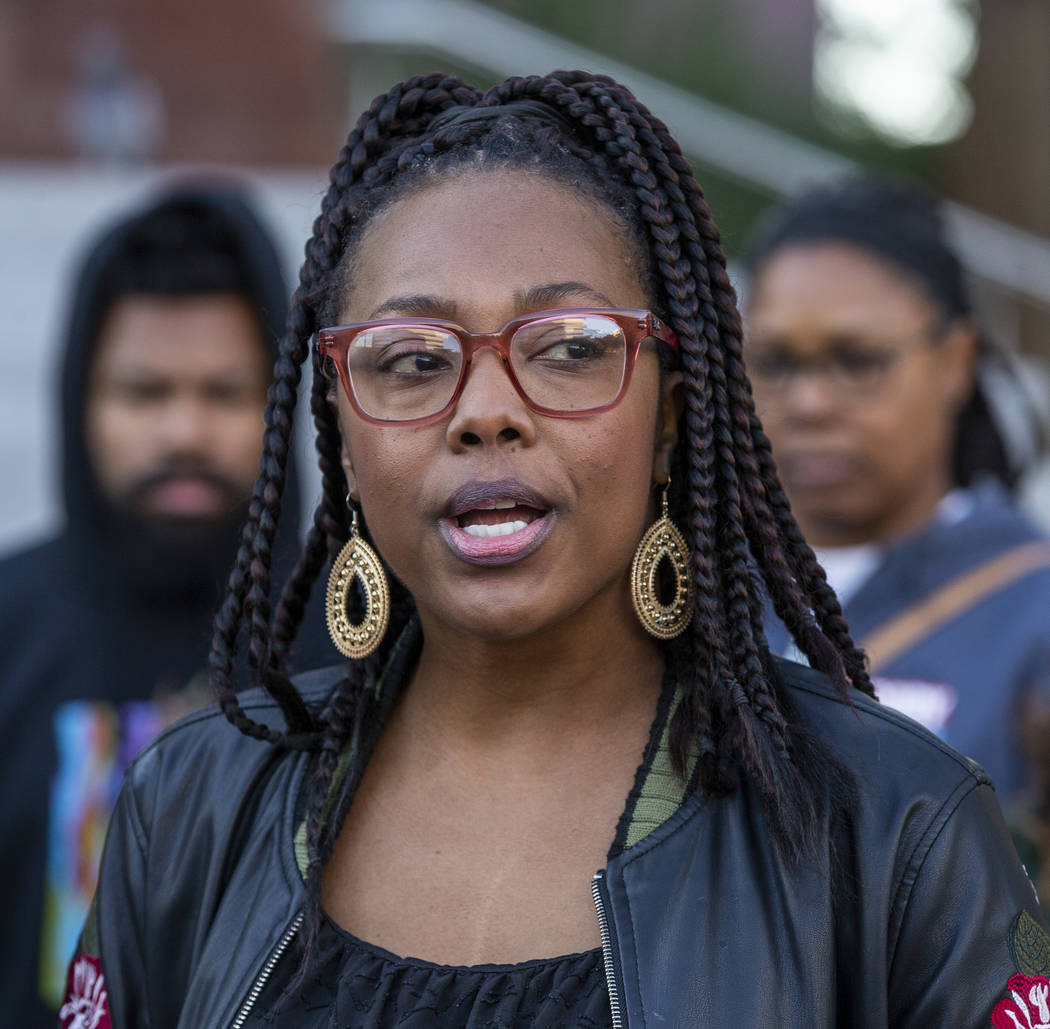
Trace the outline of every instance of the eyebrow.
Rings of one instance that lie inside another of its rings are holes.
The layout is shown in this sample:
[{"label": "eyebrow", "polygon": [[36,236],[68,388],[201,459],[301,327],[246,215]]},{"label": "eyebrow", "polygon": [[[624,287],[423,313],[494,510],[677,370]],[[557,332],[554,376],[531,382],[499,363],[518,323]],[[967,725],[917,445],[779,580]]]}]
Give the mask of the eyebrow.
[{"label": "eyebrow", "polygon": [[457,308],[454,300],[420,293],[389,298],[372,311],[367,320],[375,320],[387,315],[402,315],[435,318],[452,321],[455,317]]},{"label": "eyebrow", "polygon": [[604,307],[615,308],[615,304],[603,294],[585,283],[576,281],[568,281],[545,284],[514,292],[515,306],[521,311],[543,309],[558,304],[568,297],[582,296],[589,298]]},{"label": "eyebrow", "polygon": [[[519,313],[556,307],[569,296],[589,299],[601,307],[616,308],[615,304],[601,292],[578,280],[544,284],[516,291],[513,296],[515,308]],[[371,321],[389,315],[426,317],[454,321],[457,313],[457,305],[454,300],[429,294],[410,294],[387,299],[372,312],[367,320]]]}]

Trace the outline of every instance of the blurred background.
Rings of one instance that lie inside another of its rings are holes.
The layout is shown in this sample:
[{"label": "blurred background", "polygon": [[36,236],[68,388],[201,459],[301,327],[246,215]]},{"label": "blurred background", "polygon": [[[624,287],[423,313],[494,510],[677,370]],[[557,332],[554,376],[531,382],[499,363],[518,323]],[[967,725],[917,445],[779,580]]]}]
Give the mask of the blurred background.
[{"label": "blurred background", "polygon": [[[971,272],[983,322],[1026,367],[1031,403],[1047,406],[1043,367],[1050,358],[1050,7],[1045,0],[624,0],[225,0],[80,0],[0,0],[0,156],[0,522],[0,553],[56,528],[54,356],[64,327],[70,267],[95,228],[171,174],[190,169],[224,169],[250,180],[294,274],[331,165],[348,127],[374,95],[410,74],[446,68],[484,86],[512,74],[575,66],[608,73],[622,80],[667,121],[694,161],[731,256],[738,251],[757,215],[776,198],[856,164],[917,177],[949,196],[952,235]],[[1050,507],[1033,479],[1027,502],[1045,523]],[[1017,417],[1017,447],[1042,447]],[[999,414],[1009,429],[1017,396],[1005,396]]]}]

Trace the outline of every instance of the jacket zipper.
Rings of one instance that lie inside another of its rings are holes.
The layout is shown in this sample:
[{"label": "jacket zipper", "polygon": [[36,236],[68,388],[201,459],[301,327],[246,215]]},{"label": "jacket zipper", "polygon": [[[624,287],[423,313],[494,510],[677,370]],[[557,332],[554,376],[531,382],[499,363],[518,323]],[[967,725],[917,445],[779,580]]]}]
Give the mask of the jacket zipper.
[{"label": "jacket zipper", "polygon": [[614,966],[611,934],[601,889],[604,876],[604,871],[597,871],[592,879],[592,892],[600,933],[606,982],[610,1001],[612,1029],[624,1029],[625,1024],[622,1016]]},{"label": "jacket zipper", "polygon": [[277,964],[301,927],[304,919],[304,913],[300,911],[285,931],[260,972],[231,1025],[231,1029],[242,1029]]}]

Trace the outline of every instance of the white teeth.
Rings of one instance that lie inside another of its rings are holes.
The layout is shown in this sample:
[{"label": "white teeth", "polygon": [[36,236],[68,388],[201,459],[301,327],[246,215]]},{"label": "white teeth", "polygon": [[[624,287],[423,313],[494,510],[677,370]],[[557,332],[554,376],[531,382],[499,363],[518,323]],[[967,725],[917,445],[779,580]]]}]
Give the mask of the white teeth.
[{"label": "white teeth", "polygon": [[510,522],[489,525],[481,524],[472,524],[464,527],[464,531],[469,535],[480,538],[486,538],[510,535],[524,529],[528,523],[523,520],[515,520]]},{"label": "white teeth", "polygon": [[518,501],[506,500],[504,501],[497,501],[489,502],[479,506],[477,509],[482,510],[501,510],[510,509],[518,506]]}]

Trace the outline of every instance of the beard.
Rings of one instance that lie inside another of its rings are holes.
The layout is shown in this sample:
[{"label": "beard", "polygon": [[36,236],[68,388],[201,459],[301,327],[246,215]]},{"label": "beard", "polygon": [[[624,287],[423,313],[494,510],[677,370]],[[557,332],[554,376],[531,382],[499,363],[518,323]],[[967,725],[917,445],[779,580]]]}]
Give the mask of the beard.
[{"label": "beard", "polygon": [[[118,497],[104,500],[110,548],[121,580],[136,597],[147,603],[187,604],[217,606],[237,552],[242,527],[248,516],[249,491],[212,468],[173,462],[135,479]],[[205,480],[221,493],[225,501],[222,515],[198,517],[153,513],[144,509],[144,499],[153,489],[170,479],[190,475]]]}]

